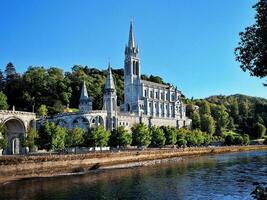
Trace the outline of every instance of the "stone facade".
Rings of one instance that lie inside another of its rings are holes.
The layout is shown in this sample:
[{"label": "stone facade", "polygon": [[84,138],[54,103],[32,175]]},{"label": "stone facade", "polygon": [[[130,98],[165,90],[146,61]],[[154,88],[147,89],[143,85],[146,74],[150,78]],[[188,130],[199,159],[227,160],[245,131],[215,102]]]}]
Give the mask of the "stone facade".
[{"label": "stone facade", "polygon": [[79,127],[83,128],[90,127],[94,125],[102,125],[109,130],[115,129],[119,126],[123,126],[129,130],[135,123],[143,123],[149,126],[170,126],[178,128],[185,127],[191,127],[191,119],[188,119],[185,115],[186,108],[181,99],[181,92],[172,86],[141,80],[141,68],[139,56],[139,48],[136,46],[133,29],[133,24],[131,21],[130,28],[129,39],[128,44],[125,49],[124,72],[124,103],[118,109],[117,104],[117,97],[110,64],[108,66],[108,73],[104,90],[103,103],[103,110],[99,111],[93,111],[91,99],[87,91],[85,83],[83,83],[80,100],[80,113],[69,113],[53,116],[50,120],[57,122],[60,125],[68,128]]},{"label": "stone facade", "polygon": [[1,110],[0,111],[0,123],[5,125],[6,129],[6,134],[8,142],[8,146],[4,153],[5,154],[21,154],[25,153],[26,149],[21,146],[21,142],[20,140],[22,136],[26,136],[28,130],[31,128],[35,129],[36,127],[36,117],[35,113],[17,111]]}]

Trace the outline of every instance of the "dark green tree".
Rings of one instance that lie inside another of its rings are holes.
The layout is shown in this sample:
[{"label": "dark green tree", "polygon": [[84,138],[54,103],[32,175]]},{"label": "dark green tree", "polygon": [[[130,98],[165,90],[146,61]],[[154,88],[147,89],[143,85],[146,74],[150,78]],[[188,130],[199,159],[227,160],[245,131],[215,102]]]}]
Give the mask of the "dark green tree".
[{"label": "dark green tree", "polygon": [[255,23],[251,26],[246,28],[245,31],[240,33],[240,41],[237,48],[235,50],[236,60],[240,62],[241,66],[241,69],[245,71],[249,71],[251,76],[256,76],[262,78],[267,76],[267,0],[260,0],[252,7],[256,10]]},{"label": "dark green tree", "polygon": [[212,116],[207,114],[205,114],[201,116],[201,130],[211,135],[213,135],[214,134],[216,129],[215,122]]},{"label": "dark green tree", "polygon": [[203,102],[202,100],[199,110],[200,115],[206,115],[204,114],[210,115],[211,113],[211,111],[210,106],[208,102],[204,100]]},{"label": "dark green tree", "polygon": [[200,129],[201,128],[201,124],[200,117],[199,113],[195,111],[196,112],[192,112],[190,118],[192,119],[192,123],[193,129]]},{"label": "dark green tree", "polygon": [[148,128],[145,124],[141,123],[139,124],[135,124],[132,128],[132,145],[135,146],[141,147],[143,146],[147,147],[151,142],[151,134]]},{"label": "dark green tree", "polygon": [[165,126],[161,127],[163,130],[166,140],[165,144],[168,145],[172,145],[176,144],[177,140],[177,130],[175,128],[168,126]]},{"label": "dark green tree", "polygon": [[150,146],[155,147],[161,147],[165,145],[166,138],[165,138],[163,130],[161,128],[154,126],[153,125],[150,129],[151,133],[151,142]]},{"label": "dark green tree", "polygon": [[119,146],[120,147],[126,147],[126,146],[131,144],[132,142],[132,135],[124,128],[126,127],[120,126],[119,126],[116,131],[115,129],[111,132],[110,141],[110,146],[115,147]]},{"label": "dark green tree", "polygon": [[110,132],[105,130],[105,129],[101,124],[100,126],[96,126],[91,128],[89,131],[88,136],[88,140],[87,144],[89,144],[89,146],[96,147],[104,147],[108,145],[108,143],[110,136]]}]

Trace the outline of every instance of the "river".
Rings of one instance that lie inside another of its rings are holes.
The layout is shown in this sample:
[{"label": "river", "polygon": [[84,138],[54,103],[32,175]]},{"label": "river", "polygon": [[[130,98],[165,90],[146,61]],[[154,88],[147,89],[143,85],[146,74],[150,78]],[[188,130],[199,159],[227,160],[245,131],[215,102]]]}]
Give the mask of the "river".
[{"label": "river", "polygon": [[220,154],[202,156],[189,158],[182,161],[169,162],[152,166],[124,169],[117,169],[93,172],[88,174],[65,176],[49,178],[36,178],[17,181],[0,186],[0,199],[36,199],[40,200],[51,199],[135,199],[176,199],[214,199],[218,200],[225,199],[252,199],[250,194],[254,188],[256,183],[262,183],[267,182],[267,151],[251,151],[249,152],[244,152]]}]

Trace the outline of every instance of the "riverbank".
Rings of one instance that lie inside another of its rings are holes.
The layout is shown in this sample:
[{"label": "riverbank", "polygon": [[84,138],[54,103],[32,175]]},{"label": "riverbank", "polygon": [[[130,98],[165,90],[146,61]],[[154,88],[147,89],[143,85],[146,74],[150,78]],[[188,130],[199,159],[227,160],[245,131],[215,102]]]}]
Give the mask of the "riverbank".
[{"label": "riverbank", "polygon": [[151,149],[140,151],[107,152],[101,152],[82,154],[56,155],[34,156],[4,156],[0,157],[0,183],[2,184],[14,180],[32,177],[42,177],[66,175],[76,173],[87,173],[94,170],[105,169],[134,167],[138,166],[151,165],[175,159],[178,161],[188,157],[209,154],[210,154],[245,151],[262,150],[267,150],[267,145],[253,145],[249,146],[211,147],[175,149]]}]

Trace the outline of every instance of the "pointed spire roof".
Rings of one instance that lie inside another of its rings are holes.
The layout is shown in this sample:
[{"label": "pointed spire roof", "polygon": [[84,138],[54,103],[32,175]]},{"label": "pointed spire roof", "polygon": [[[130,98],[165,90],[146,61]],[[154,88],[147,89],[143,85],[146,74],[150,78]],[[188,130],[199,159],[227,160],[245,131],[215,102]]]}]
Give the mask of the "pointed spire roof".
[{"label": "pointed spire roof", "polygon": [[83,83],[81,91],[80,100],[84,99],[88,99],[89,98],[87,88],[84,80]]},{"label": "pointed spire roof", "polygon": [[115,91],[115,87],[112,75],[111,66],[109,61],[108,68],[108,75],[106,79],[105,88],[106,89],[114,89]]},{"label": "pointed spire roof", "polygon": [[135,46],[134,34],[133,29],[133,19],[131,19],[130,26],[129,38],[128,45],[129,48],[134,48]]}]

